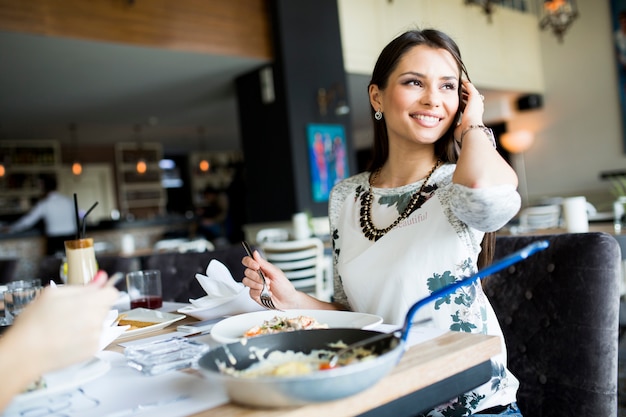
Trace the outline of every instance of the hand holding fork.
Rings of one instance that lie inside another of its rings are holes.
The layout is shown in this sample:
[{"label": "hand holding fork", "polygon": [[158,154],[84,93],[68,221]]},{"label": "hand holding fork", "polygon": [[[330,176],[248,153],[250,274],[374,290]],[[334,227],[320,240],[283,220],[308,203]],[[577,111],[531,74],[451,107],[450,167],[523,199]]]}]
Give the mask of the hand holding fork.
[{"label": "hand holding fork", "polygon": [[[264,275],[261,269],[258,269],[258,273],[263,281],[263,287],[260,296],[261,304],[268,309],[279,310],[275,306],[272,300],[271,295],[268,290],[267,287],[266,277]],[[253,258],[252,250],[246,241],[242,241],[242,245],[246,251],[247,255]]]}]

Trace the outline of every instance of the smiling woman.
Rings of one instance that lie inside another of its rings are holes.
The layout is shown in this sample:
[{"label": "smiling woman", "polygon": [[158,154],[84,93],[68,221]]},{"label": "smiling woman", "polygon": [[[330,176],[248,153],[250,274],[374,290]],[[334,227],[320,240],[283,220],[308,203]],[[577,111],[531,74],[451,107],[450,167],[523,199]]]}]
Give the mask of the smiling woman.
[{"label": "smiling woman", "polygon": [[[510,220],[519,208],[520,198],[515,189],[517,179],[513,170],[497,152],[482,126],[484,106],[481,94],[470,81],[456,43],[446,34],[434,29],[405,31],[382,50],[374,68],[368,90],[374,134],[373,158],[367,172],[362,172],[336,184],[331,192],[328,206],[334,261],[334,303],[328,303],[296,290],[283,271],[260,256],[246,257],[243,262],[248,268],[242,282],[249,287],[251,296],[256,299],[262,287],[255,273],[260,267],[267,278],[274,303],[280,309],[299,308],[349,310],[379,315],[388,323],[400,325],[414,302],[471,274],[490,263],[493,232]],[[415,320],[433,317],[434,326],[451,330],[501,335],[499,324],[478,284],[474,283],[424,308]],[[493,357],[493,380],[425,413],[469,415],[497,406],[515,409],[517,380],[506,368],[506,356]]]}]

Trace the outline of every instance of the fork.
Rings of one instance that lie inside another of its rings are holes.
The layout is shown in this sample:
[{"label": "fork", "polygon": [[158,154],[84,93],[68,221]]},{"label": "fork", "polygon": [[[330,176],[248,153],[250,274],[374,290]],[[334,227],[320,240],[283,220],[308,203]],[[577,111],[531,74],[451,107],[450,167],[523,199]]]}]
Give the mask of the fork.
[{"label": "fork", "polygon": [[[262,279],[263,283],[263,287],[260,296],[261,304],[268,309],[279,310],[275,306],[271,298],[271,295],[267,289],[266,278],[263,273],[261,269],[256,270]],[[253,258],[252,252],[250,247],[246,241],[242,241],[242,244],[246,252],[249,256]]]}]

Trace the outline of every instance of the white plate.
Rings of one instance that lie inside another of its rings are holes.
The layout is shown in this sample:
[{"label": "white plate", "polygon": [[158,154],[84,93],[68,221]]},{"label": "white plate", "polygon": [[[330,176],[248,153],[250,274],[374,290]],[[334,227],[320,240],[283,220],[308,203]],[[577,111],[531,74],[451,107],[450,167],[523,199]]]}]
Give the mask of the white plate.
[{"label": "white plate", "polygon": [[14,398],[12,404],[17,404],[37,399],[41,397],[71,390],[87,383],[107,373],[111,367],[109,362],[95,356],[93,359],[53,372],[44,375],[44,379],[46,384],[45,388],[21,394]]},{"label": "white plate", "polygon": [[153,322],[156,324],[132,330],[128,330],[120,335],[116,340],[123,340],[132,337],[148,333],[165,328],[171,324],[184,318],[186,315],[168,313],[144,308],[138,308],[119,314],[125,314],[124,319],[128,320],[148,322]]},{"label": "white plate", "polygon": [[230,343],[238,341],[242,338],[244,332],[256,325],[260,325],[265,321],[271,319],[276,316],[283,317],[296,317],[301,315],[315,318],[321,324],[326,324],[331,328],[356,328],[367,329],[378,325],[383,321],[382,317],[370,314],[344,311],[326,310],[288,310],[284,311],[270,310],[263,310],[263,311],[241,314],[227,318],[217,323],[211,330],[211,335],[213,339],[221,343]]}]

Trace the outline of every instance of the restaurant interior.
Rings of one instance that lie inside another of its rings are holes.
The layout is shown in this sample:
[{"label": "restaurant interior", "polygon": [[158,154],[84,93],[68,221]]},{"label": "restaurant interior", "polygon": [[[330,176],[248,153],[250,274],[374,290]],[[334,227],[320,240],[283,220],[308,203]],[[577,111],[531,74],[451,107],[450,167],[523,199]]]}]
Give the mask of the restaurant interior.
[{"label": "restaurant interior", "polygon": [[[44,224],[14,234],[1,231],[28,212],[42,196],[38,178],[43,174],[56,176],[60,192],[73,197],[83,211],[90,208],[85,234],[93,238],[98,262],[111,274],[147,268],[161,269],[164,301],[181,302],[207,294],[194,277],[219,257],[235,275],[242,271],[240,241],[245,240],[269,253],[291,242],[294,250],[310,252],[312,276],[296,278],[302,287],[323,300],[333,296],[327,201],[310,160],[314,133],[328,133],[342,137],[345,169],[342,178],[366,170],[372,138],[371,111],[366,89],[379,50],[404,29],[434,27],[449,33],[458,42],[470,76],[485,100],[484,122],[495,131],[500,152],[517,172],[523,210],[497,234],[500,239],[520,239],[519,242],[550,235],[557,258],[566,253],[569,233],[599,232],[613,237],[616,244],[594,241],[589,251],[596,255],[601,245],[606,251],[593,260],[620,254],[616,264],[599,273],[606,286],[617,285],[620,298],[626,294],[626,81],[616,53],[617,10],[626,2],[597,2],[592,0],[303,0],[301,8],[286,6],[285,0],[179,1],[169,4],[144,0],[0,2],[0,284],[27,276],[63,283],[63,254],[47,255]],[[569,226],[564,215],[570,198],[584,197],[584,224],[582,231]],[[619,345],[619,402],[626,412],[626,346]],[[209,230],[202,218],[220,201],[221,217]],[[551,3],[564,3],[568,13],[550,21]],[[622,307],[617,317],[606,324],[626,326]],[[503,248],[519,249],[517,241],[501,240]],[[620,276],[614,284],[605,278],[616,272]],[[497,279],[491,285],[494,292],[502,285]],[[617,316],[617,304],[606,308]],[[611,338],[617,330],[596,337]]]}]

